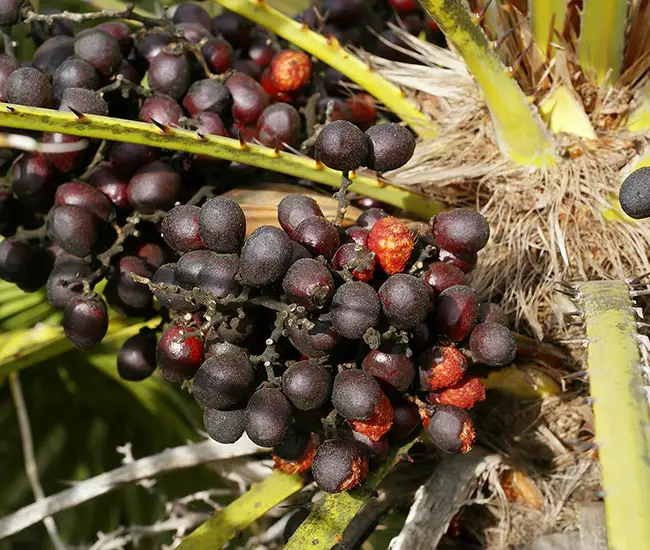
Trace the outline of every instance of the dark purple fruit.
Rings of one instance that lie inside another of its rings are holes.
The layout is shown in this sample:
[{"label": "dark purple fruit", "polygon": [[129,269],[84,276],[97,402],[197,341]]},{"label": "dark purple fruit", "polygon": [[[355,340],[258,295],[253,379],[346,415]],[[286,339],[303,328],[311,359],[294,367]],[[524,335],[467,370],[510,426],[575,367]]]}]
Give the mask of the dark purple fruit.
[{"label": "dark purple fruit", "polygon": [[356,221],[356,225],[369,231],[374,227],[375,223],[381,219],[390,216],[383,209],[374,207],[363,212]]},{"label": "dark purple fruit", "polygon": [[369,152],[369,144],[365,135],[358,127],[351,123],[343,120],[338,120],[325,125],[317,137],[315,144],[315,154],[317,159],[327,166],[335,170],[350,171],[366,165]]},{"label": "dark purple fruit", "polygon": [[162,374],[168,381],[179,382],[192,378],[203,362],[204,346],[204,339],[197,329],[174,322],[169,324],[163,333],[157,347],[156,356]]},{"label": "dark purple fruit", "polygon": [[353,27],[359,24],[360,19],[363,17],[364,9],[364,0],[326,0],[323,2],[322,13],[327,15],[327,21],[338,27],[342,28]]},{"label": "dark purple fruit", "polygon": [[485,218],[476,211],[469,209],[456,209],[436,215],[431,221],[432,233],[436,245],[455,254],[469,254],[478,252],[487,244],[489,237],[489,227]]},{"label": "dark purple fruit", "polygon": [[177,55],[163,51],[151,61],[148,73],[148,80],[150,88],[156,92],[168,95],[174,99],[179,100],[185,95],[189,88],[191,83],[191,66],[189,60],[185,54]]},{"label": "dark purple fruit", "polygon": [[255,386],[255,373],[245,353],[238,347],[226,343],[212,346],[211,355],[201,366],[196,373],[193,381],[192,392],[195,399],[200,406],[216,409],[227,409],[233,407],[245,397]]},{"label": "dark purple fruit", "polygon": [[301,122],[300,116],[297,110],[292,106],[286,103],[276,103],[266,108],[258,119],[256,128],[259,141],[266,146],[281,149],[284,143],[295,146],[300,136]]},{"label": "dark purple fruit", "polygon": [[501,324],[487,322],[476,325],[470,337],[470,349],[477,360],[482,363],[495,367],[500,366],[504,366],[512,362],[516,358],[517,347],[515,339],[510,330]]},{"label": "dark purple fruit", "polygon": [[72,112],[76,111],[85,114],[106,116],[108,113],[108,105],[101,95],[97,92],[93,90],[82,88],[67,88],[62,95],[59,110],[65,112]]},{"label": "dark purple fruit", "polygon": [[118,353],[117,358],[117,366],[118,372],[121,378],[128,381],[140,381],[149,377],[154,371],[156,367],[156,354],[157,340],[154,332],[150,330],[144,330],[130,338],[123,344]]},{"label": "dark purple fruit", "polygon": [[187,92],[183,100],[183,105],[188,112],[192,115],[205,111],[213,112],[223,116],[227,114],[232,102],[232,98],[230,92],[221,82],[211,79],[203,79],[193,83]]},{"label": "dark purple fruit", "polygon": [[34,292],[43,286],[46,282],[52,266],[53,259],[50,253],[44,249],[33,246],[25,242],[7,238],[0,242],[0,279],[13,283],[26,292]]},{"label": "dark purple fruit", "polygon": [[49,238],[67,252],[77,257],[84,257],[91,253],[95,245],[97,237],[97,222],[92,212],[79,206],[71,205],[61,205],[53,208],[50,212],[47,219],[47,234]]},{"label": "dark purple fruit", "polygon": [[434,318],[438,332],[445,335],[450,339],[454,341],[462,341],[470,334],[478,319],[478,314],[479,306],[476,291],[468,286],[456,285],[449,288],[442,292],[438,298],[436,304],[434,311]]},{"label": "dark purple fruit", "polygon": [[323,217],[313,216],[302,221],[295,229],[293,239],[305,247],[308,251],[317,256],[321,255],[328,259],[332,257],[340,245],[340,239],[338,231],[335,225]]},{"label": "dark purple fruit", "polygon": [[390,438],[399,441],[407,439],[421,423],[421,418],[419,414],[419,410],[417,406],[407,401],[392,401],[391,404],[393,408],[393,424],[389,433]]},{"label": "dark purple fruit", "polygon": [[225,81],[225,85],[228,89],[232,97],[232,115],[235,121],[241,124],[254,124],[258,119],[268,104],[268,97],[266,93],[259,83],[249,76],[243,73],[235,73]]},{"label": "dark purple fruit", "polygon": [[362,365],[363,370],[380,380],[400,391],[406,391],[413,382],[415,378],[416,374],[415,366],[412,357],[406,355],[406,348],[402,345],[384,345],[378,349],[374,349],[369,352],[363,360]]},{"label": "dark purple fruit", "polygon": [[343,371],[335,376],[332,393],[332,404],[340,415],[348,420],[367,420],[372,416],[383,395],[379,385],[372,375],[361,370],[352,369]]},{"label": "dark purple fruit", "polygon": [[92,271],[91,266],[81,261],[69,260],[55,265],[47,280],[47,300],[54,308],[63,309],[71,299],[75,297],[83,291],[83,287],[82,280],[90,275]]},{"label": "dark purple fruit", "polygon": [[355,339],[361,339],[367,330],[378,323],[381,306],[379,298],[375,290],[368,284],[357,281],[343,284],[336,292],[332,300],[331,313],[332,326],[337,333],[346,338]]},{"label": "dark purple fruit", "polygon": [[312,259],[300,259],[290,266],[283,280],[283,290],[291,301],[304,307],[309,311],[314,311],[323,308],[332,298],[335,288],[334,280],[328,268],[319,261]]},{"label": "dark purple fruit", "polygon": [[109,159],[112,165],[112,169],[116,174],[130,178],[139,168],[156,160],[156,150],[148,146],[137,144],[122,142],[118,142],[113,144],[109,152]]},{"label": "dark purple fruit", "polygon": [[110,76],[119,70],[123,58],[119,43],[112,36],[100,30],[91,29],[78,34],[74,43],[74,52],[76,56],[87,62],[97,70],[101,75]]},{"label": "dark purple fruit", "polygon": [[435,262],[430,265],[424,279],[432,288],[437,295],[453,285],[466,285],[466,280],[464,272],[452,264],[440,262]]},{"label": "dark purple fruit", "polygon": [[182,109],[176,100],[171,97],[164,94],[156,94],[145,100],[139,113],[139,120],[146,122],[151,122],[155,120],[158,123],[167,126],[178,126],[183,115]]},{"label": "dark purple fruit", "polygon": [[428,313],[430,300],[429,290],[426,282],[414,276],[402,273],[398,273],[390,277],[380,288],[378,293],[381,303],[383,312],[390,324],[398,328],[407,330],[424,321]]},{"label": "dark purple fruit", "polygon": [[213,19],[212,25],[212,29],[215,36],[222,35],[231,44],[236,48],[240,48],[247,47],[250,43],[252,39],[252,35],[253,23],[245,18],[231,11],[224,11]]},{"label": "dark purple fruit", "polygon": [[262,35],[254,38],[248,50],[248,57],[259,66],[263,68],[269,65],[276,53],[271,40],[266,36]]},{"label": "dark purple fruit", "polygon": [[199,276],[202,270],[208,267],[211,259],[218,254],[208,250],[194,250],[186,253],[182,255],[176,264],[175,272],[178,281],[181,286],[189,290],[198,286],[198,282]]},{"label": "dark purple fruit", "polygon": [[291,421],[291,407],[287,399],[279,389],[261,388],[254,393],[250,399],[246,408],[246,431],[250,439],[258,445],[265,447],[272,447],[279,444],[284,440]]},{"label": "dark purple fruit", "polygon": [[199,231],[199,225],[198,221],[200,209],[199,207],[190,205],[180,205],[172,208],[162,222],[161,229],[163,238],[170,247],[178,252],[185,252],[205,248],[205,244],[201,238]]},{"label": "dark purple fruit", "polygon": [[329,493],[336,493],[353,488],[361,482],[367,473],[367,463],[361,456],[361,450],[354,441],[346,440],[330,439],[321,444],[315,453],[312,465],[312,472],[314,480],[320,489]]},{"label": "dark purple fruit", "polygon": [[241,292],[241,286],[237,280],[237,275],[239,271],[239,257],[235,254],[218,254],[211,251],[208,261],[200,271],[198,275],[197,282],[198,287],[204,292],[209,294],[218,299],[231,295],[236,296]]},{"label": "dark purple fruit", "polygon": [[284,276],[290,265],[293,252],[290,238],[280,229],[270,226],[261,226],[252,233],[242,247],[240,258],[240,269],[239,278],[243,284],[253,286],[263,286],[277,282]]},{"label": "dark purple fruit", "polygon": [[147,286],[137,282],[130,276],[133,274],[148,278],[152,277],[152,271],[143,259],[136,256],[128,255],[120,257],[113,282],[115,294],[119,301],[119,303],[136,310],[140,310],[148,307],[151,303],[152,295]]},{"label": "dark purple fruit", "polygon": [[232,67],[233,59],[233,49],[231,45],[225,41],[218,38],[214,38],[208,40],[202,47],[201,51],[208,65],[213,72],[217,74],[221,74],[224,73]]},{"label": "dark purple fruit", "polygon": [[6,97],[5,90],[6,82],[12,72],[13,72],[21,66],[16,59],[12,56],[5,54],[0,54],[0,101],[6,101]]},{"label": "dark purple fruit", "polygon": [[313,257],[305,247],[299,244],[292,240],[291,244],[293,253],[292,256],[291,264],[295,263],[298,259],[308,259]]},{"label": "dark purple fruit", "polygon": [[371,458],[386,456],[388,449],[388,441],[383,437],[376,441],[364,434],[352,430],[346,436],[358,446],[363,454]]},{"label": "dark purple fruit", "polygon": [[113,207],[109,199],[100,191],[91,185],[83,182],[70,182],[60,185],[57,189],[54,198],[54,205],[72,205],[81,207],[89,211],[95,216],[98,221],[109,222],[114,218],[114,212]]},{"label": "dark purple fruit", "polygon": [[323,217],[323,214],[318,204],[313,198],[297,194],[292,194],[284,197],[278,205],[278,219],[280,224],[289,236],[293,238],[296,228],[300,223],[308,218],[316,216]]},{"label": "dark purple fruit", "polygon": [[485,303],[481,303],[479,307],[478,323],[493,323],[500,324],[504,326],[508,325],[508,319],[505,313],[501,307],[492,303],[487,302]]},{"label": "dark purple fruit", "polygon": [[69,58],[60,65],[54,73],[53,78],[54,96],[59,102],[64,92],[69,88],[82,88],[90,90],[97,90],[100,86],[100,80],[97,71],[89,64],[82,59],[74,58]]},{"label": "dark purple fruit", "polygon": [[91,295],[81,295],[73,297],[65,307],[62,322],[65,334],[69,341],[79,349],[88,350],[92,348],[100,342],[106,334],[108,327],[108,312],[105,302],[95,293]]},{"label": "dark purple fruit", "polygon": [[364,247],[367,247],[368,236],[369,234],[369,230],[365,228],[354,225],[356,226],[349,227],[346,231],[351,241],[355,243]]},{"label": "dark purple fruit", "polygon": [[293,326],[289,327],[288,331],[290,340],[294,347],[303,355],[312,358],[319,358],[328,355],[335,347],[341,339],[329,324],[323,321],[316,321],[315,325],[312,329],[300,328]]},{"label": "dark purple fruit", "polygon": [[298,429],[295,424],[290,426],[282,442],[273,448],[273,455],[274,455],[286,461],[296,461],[303,457],[310,443],[309,433],[303,430]]},{"label": "dark purple fruit", "polygon": [[406,164],[411,158],[414,152],[416,143],[413,135],[409,129],[399,124],[393,123],[385,123],[373,126],[366,131],[369,144],[368,167],[379,172],[384,172],[397,169]]},{"label": "dark purple fruit", "polygon": [[11,172],[12,180],[11,189],[18,200],[33,210],[40,213],[46,213],[51,206],[56,187],[56,181],[54,177],[54,167],[47,157],[39,153],[25,152],[14,161]]},{"label": "dark purple fruit", "polygon": [[236,442],[243,434],[245,430],[246,420],[246,414],[244,409],[239,410],[223,411],[209,408],[205,408],[203,412],[203,420],[206,431],[211,438],[219,443],[226,444],[231,444]]},{"label": "dark purple fruit", "polygon": [[[158,300],[162,306],[174,311],[195,311],[197,307],[180,296],[176,293],[159,290],[155,290],[154,295]],[[171,286],[181,286],[176,276],[175,264],[165,264],[158,268],[154,274],[152,280],[155,283],[164,283]]]},{"label": "dark purple fruit", "polygon": [[629,216],[635,219],[641,219],[650,217],[650,167],[641,167],[627,176],[623,182],[619,191],[619,200],[622,210]]},{"label": "dark purple fruit", "polygon": [[170,164],[160,161],[154,161],[138,170],[130,180],[127,191],[129,201],[135,210],[144,214],[151,214],[158,210],[167,210],[172,207],[181,189],[181,179],[178,173]]},{"label": "dark purple fruit", "polygon": [[469,451],[475,438],[475,432],[473,424],[466,410],[452,405],[438,405],[433,412],[433,413],[428,421],[426,430],[429,438],[438,448],[446,452],[461,452],[465,453]]},{"label": "dark purple fruit", "polygon": [[199,216],[199,228],[201,236],[207,248],[216,252],[227,253],[237,253],[241,249],[246,232],[246,218],[240,206],[230,198],[220,196],[209,199],[202,207]]},{"label": "dark purple fruit", "polygon": [[174,38],[168,32],[161,29],[156,29],[155,31],[149,32],[137,43],[136,48],[140,57],[145,60],[144,68],[148,67],[152,60],[163,51],[166,46],[174,41]]},{"label": "dark purple fruit", "polygon": [[33,107],[44,108],[50,107],[53,101],[53,88],[47,76],[38,70],[32,67],[21,67],[12,72],[7,79],[5,86],[5,95],[7,102]]},{"label": "dark purple fruit", "polygon": [[14,25],[18,22],[21,8],[23,1],[21,0],[2,0],[0,3],[0,26],[9,27]]},{"label": "dark purple fruit", "polygon": [[316,409],[324,405],[329,401],[332,390],[332,377],[331,370],[317,361],[311,360],[305,360],[296,363],[287,369],[282,376],[282,390],[292,404],[299,410],[311,410]]},{"label": "dark purple fruit", "polygon": [[108,198],[115,207],[123,211],[130,207],[128,199],[128,184],[130,176],[122,176],[118,175],[113,167],[109,165],[104,165],[95,170],[89,179],[89,184],[96,188]]},{"label": "dark purple fruit", "polygon": [[122,21],[107,21],[96,26],[95,29],[102,31],[112,37],[119,45],[123,56],[127,57],[130,53],[133,47],[133,40],[131,30],[127,24]]},{"label": "dark purple fruit", "polygon": [[438,254],[439,261],[450,264],[460,269],[465,274],[469,273],[476,267],[478,258],[477,253],[465,254],[457,254],[441,249]]},{"label": "dark purple fruit", "polygon": [[186,2],[179,5],[174,12],[172,20],[174,24],[185,23],[191,23],[200,25],[210,32],[212,31],[212,19],[205,9],[193,3]]},{"label": "dark purple fruit", "polygon": [[59,35],[48,39],[42,43],[33,55],[31,66],[42,73],[49,79],[51,79],[56,70],[63,62],[74,54],[74,40],[71,36],[63,35]]}]

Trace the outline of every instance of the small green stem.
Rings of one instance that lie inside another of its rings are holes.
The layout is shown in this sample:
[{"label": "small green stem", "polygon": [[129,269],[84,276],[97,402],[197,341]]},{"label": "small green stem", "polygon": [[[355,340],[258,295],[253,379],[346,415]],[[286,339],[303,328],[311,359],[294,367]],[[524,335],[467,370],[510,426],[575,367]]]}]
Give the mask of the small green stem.
[{"label": "small green stem", "polygon": [[384,103],[386,107],[392,111],[410,125],[415,132],[424,137],[435,135],[436,131],[433,122],[413,104],[407,100],[403,92],[376,72],[373,68],[345,49],[341,45],[334,37],[327,38],[311,30],[306,26],[291,19],[274,9],[264,0],[213,0],[226,8],[243,16],[268,29],[334,68],[362,87],[365,91]]},{"label": "small green stem", "polygon": [[567,12],[567,0],[529,0],[529,7],[531,18],[532,29],[535,42],[539,52],[544,58],[549,58],[553,57],[553,52],[549,43],[555,40],[555,32],[562,32]]},{"label": "small green stem", "polygon": [[[327,168],[313,159],[279,151],[270,148],[213,135],[204,136],[192,131],[166,127],[162,130],[153,124],[122,119],[88,115],[79,118],[72,113],[7,104],[1,104],[0,109],[0,126],[6,127],[67,134],[94,139],[127,142],[229,160],[317,182],[336,188],[340,187],[341,173]],[[392,186],[376,178],[350,173],[352,183],[348,191],[373,198],[426,218],[430,217],[443,209],[443,205],[416,193]]]}]

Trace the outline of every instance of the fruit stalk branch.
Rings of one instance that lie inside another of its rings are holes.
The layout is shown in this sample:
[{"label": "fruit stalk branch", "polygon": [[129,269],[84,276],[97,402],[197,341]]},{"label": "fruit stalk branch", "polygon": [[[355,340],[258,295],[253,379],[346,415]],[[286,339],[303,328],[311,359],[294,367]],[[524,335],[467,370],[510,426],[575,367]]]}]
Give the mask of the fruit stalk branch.
[{"label": "fruit stalk branch", "polygon": [[408,124],[420,137],[433,137],[436,132],[433,122],[406,98],[402,90],[385,79],[366,63],[341,46],[336,38],[322,36],[274,9],[264,0],[212,0],[224,7],[241,15],[268,29],[334,68],[356,83],[363,87],[365,91],[376,98]]},{"label": "fruit stalk branch", "polygon": [[504,154],[517,164],[541,167],[552,165],[555,161],[553,144],[549,140],[538,116],[532,112],[524,94],[509,70],[504,65],[490,44],[477,19],[469,10],[465,0],[419,0],[422,6],[436,22],[447,39],[459,52],[483,93],[493,121],[498,142]]},{"label": "fruit stalk branch", "polygon": [[[229,160],[313,181],[339,189],[341,173],[327,168],[313,159],[280,151],[254,144],[214,135],[204,135],[181,129],[122,119],[91,115],[83,115],[79,118],[73,114],[47,109],[41,109],[11,104],[3,104],[0,108],[0,126],[73,135],[87,138],[126,142]],[[352,183],[349,191],[373,198],[428,219],[443,209],[442,203],[429,200],[416,193],[392,186],[376,178],[357,174],[350,174]]]},{"label": "fruit stalk branch", "polygon": [[58,20],[65,20],[76,23],[81,23],[91,21],[97,22],[118,19],[124,19],[140,23],[146,27],[167,27],[171,26],[171,22],[161,19],[152,18],[142,14],[133,4],[129,4],[125,9],[117,11],[113,10],[105,10],[83,13],[77,13],[66,11],[60,13],[46,14],[38,14],[29,7],[23,11],[23,19],[24,23],[43,22],[50,24]]}]

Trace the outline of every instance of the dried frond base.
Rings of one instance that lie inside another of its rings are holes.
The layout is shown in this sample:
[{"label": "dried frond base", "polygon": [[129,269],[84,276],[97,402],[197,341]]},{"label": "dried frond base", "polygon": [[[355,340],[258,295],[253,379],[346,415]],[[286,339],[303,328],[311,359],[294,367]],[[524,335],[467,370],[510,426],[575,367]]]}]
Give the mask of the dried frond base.
[{"label": "dried frond base", "polygon": [[472,276],[474,285],[493,300],[500,297],[505,308],[516,320],[518,329],[530,330],[539,340],[551,330],[553,293],[552,286],[558,281],[623,278],[650,270],[650,227],[645,224],[605,218],[620,181],[620,171],[637,152],[633,140],[615,136],[587,142],[568,136],[558,136],[563,143],[560,163],[548,170],[532,170],[514,165],[502,156],[493,136],[488,111],[482,107],[465,113],[457,123],[443,128],[436,139],[420,144],[412,160],[401,170],[391,174],[391,182],[396,185],[417,189],[450,205],[477,207],[489,220],[492,237],[491,242],[481,255],[481,261]]}]

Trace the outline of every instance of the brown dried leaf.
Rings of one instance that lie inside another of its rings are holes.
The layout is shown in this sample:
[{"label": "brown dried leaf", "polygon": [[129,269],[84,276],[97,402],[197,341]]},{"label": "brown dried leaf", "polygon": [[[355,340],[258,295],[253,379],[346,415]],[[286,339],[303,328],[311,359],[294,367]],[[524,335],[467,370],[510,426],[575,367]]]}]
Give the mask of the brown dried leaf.
[{"label": "brown dried leaf", "polygon": [[509,501],[527,505],[532,507],[538,510],[542,510],[544,506],[544,500],[540,490],[531,478],[521,471],[517,470],[505,470],[501,476],[501,484]]}]

